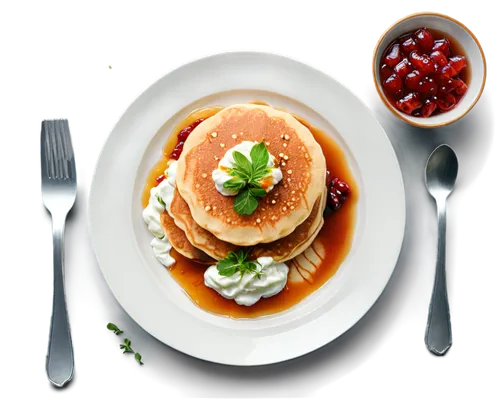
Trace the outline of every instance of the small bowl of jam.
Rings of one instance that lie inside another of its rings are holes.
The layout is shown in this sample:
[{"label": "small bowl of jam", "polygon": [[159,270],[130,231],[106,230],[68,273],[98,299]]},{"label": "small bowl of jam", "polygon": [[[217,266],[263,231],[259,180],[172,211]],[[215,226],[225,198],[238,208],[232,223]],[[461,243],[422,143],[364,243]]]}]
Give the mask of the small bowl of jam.
[{"label": "small bowl of jam", "polygon": [[373,60],[373,75],[376,88],[382,100],[395,115],[412,125],[425,128],[432,128],[447,125],[461,118],[474,106],[481,96],[486,81],[486,63],[484,53],[477,39],[471,31],[461,23],[445,15],[427,12],[410,15],[396,22],[381,36],[375,48]]}]

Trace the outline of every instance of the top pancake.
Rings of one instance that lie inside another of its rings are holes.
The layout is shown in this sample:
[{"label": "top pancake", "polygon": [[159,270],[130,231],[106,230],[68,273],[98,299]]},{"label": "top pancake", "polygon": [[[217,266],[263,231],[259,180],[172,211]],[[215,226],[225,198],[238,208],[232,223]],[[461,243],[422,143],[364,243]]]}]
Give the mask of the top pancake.
[{"label": "top pancake", "polygon": [[[315,202],[322,193],[325,184],[326,164],[322,150],[308,129],[289,114],[269,107],[249,104],[241,104],[226,108],[196,127],[185,142],[183,151],[178,163],[176,183],[179,191],[186,202],[196,223],[222,240],[240,246],[247,246],[275,241],[289,234],[308,217],[311,212]],[[217,190],[211,176],[225,152],[243,141],[265,142],[270,153],[278,159],[283,175],[283,180],[263,198],[259,200],[259,206],[251,216],[237,214],[233,209],[234,197],[221,195]]]}]

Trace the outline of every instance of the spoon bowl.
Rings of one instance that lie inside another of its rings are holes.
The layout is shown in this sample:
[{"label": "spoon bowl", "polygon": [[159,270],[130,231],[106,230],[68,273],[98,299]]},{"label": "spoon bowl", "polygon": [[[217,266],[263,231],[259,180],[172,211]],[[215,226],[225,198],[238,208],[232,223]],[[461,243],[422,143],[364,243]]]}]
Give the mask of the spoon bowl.
[{"label": "spoon bowl", "polygon": [[456,155],[452,148],[445,144],[443,144],[436,148],[431,154],[428,159],[426,168],[425,181],[428,192],[436,199],[444,197],[445,199],[453,190],[458,173],[458,160]]}]

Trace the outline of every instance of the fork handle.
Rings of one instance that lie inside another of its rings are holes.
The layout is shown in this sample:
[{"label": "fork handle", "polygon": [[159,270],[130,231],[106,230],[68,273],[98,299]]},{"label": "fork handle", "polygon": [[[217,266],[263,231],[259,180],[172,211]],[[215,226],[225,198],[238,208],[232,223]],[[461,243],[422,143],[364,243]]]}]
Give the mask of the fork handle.
[{"label": "fork handle", "polygon": [[73,378],[74,365],[73,350],[68,315],[66,305],[64,282],[64,232],[66,215],[61,217],[52,215],[53,242],[54,285],[53,300],[53,307],[50,330],[48,350],[46,361],[46,370],[48,378],[52,384],[58,387],[62,387]]}]

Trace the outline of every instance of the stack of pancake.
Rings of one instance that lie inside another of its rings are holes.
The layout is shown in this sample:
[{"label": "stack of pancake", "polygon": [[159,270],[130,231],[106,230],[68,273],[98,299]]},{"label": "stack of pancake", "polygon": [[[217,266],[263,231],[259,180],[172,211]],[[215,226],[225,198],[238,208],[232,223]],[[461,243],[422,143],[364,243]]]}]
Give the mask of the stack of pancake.
[{"label": "stack of pancake", "polygon": [[[290,260],[305,251],[313,241],[323,225],[323,213],[326,203],[326,162],[321,148],[308,129],[289,114],[269,107],[249,104],[241,104],[226,108],[196,127],[185,142],[183,151],[177,163],[176,186],[170,206],[162,215],[161,221],[170,242],[179,253],[201,263],[209,263],[227,257],[228,253],[242,248],[249,251],[249,259],[270,255],[276,263]],[[282,171],[283,178],[267,195],[260,199],[257,209],[250,215],[240,215],[234,209],[234,197],[221,195],[217,190],[211,174],[227,151],[243,141],[264,142],[268,150],[276,159],[276,163]]]}]

